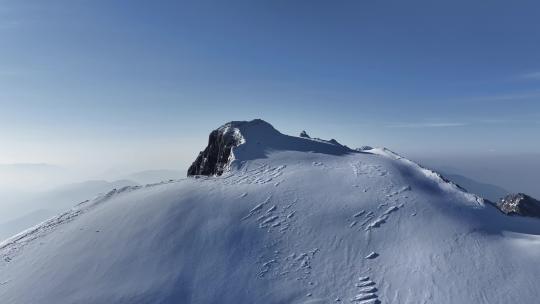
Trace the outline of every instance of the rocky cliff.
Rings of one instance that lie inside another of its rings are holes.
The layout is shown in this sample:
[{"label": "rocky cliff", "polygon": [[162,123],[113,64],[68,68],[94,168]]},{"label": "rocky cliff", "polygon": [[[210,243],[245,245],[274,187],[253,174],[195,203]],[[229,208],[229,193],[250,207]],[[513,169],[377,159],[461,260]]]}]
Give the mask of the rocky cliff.
[{"label": "rocky cliff", "polygon": [[232,125],[225,125],[212,131],[209,136],[208,144],[204,151],[201,151],[196,159],[189,168],[187,175],[191,176],[195,175],[218,176],[222,174],[228,165],[231,155],[232,148],[237,146],[243,142],[240,134],[236,132],[236,129],[232,128]]},{"label": "rocky cliff", "polygon": [[504,213],[510,215],[517,215],[533,217],[540,217],[540,201],[537,200],[525,194],[521,193],[507,195],[503,198],[496,204],[499,209]]}]

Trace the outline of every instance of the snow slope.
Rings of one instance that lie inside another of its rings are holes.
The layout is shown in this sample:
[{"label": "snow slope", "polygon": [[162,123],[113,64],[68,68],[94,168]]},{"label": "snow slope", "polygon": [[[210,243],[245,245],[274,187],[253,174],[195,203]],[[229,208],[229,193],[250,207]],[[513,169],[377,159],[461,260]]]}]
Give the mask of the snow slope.
[{"label": "snow slope", "polygon": [[11,238],[0,245],[0,303],[351,303],[536,303],[540,295],[537,279],[540,275],[540,223],[538,219],[505,216],[477,196],[463,191],[437,174],[385,149],[356,152],[334,142],[282,135],[263,121],[231,123],[243,139],[242,144],[234,149],[230,171],[219,177],[190,178],[144,187],[125,187],[79,205],[68,212]]},{"label": "snow slope", "polygon": [[6,198],[0,198],[0,202],[4,203],[0,219],[0,241],[26,228],[37,224],[51,217],[61,213],[75,204],[89,198],[95,197],[99,193],[104,193],[109,191],[114,188],[120,188],[126,186],[134,186],[138,184],[129,180],[118,180],[109,182],[104,180],[89,180],[87,181],[67,184],[43,191],[34,192],[30,190],[25,191],[23,196],[18,195],[12,199]]}]

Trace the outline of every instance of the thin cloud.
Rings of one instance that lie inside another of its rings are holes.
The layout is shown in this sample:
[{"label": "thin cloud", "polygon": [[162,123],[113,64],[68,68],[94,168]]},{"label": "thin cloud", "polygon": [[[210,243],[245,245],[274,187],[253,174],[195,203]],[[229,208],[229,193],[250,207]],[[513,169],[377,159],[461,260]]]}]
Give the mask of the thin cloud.
[{"label": "thin cloud", "polygon": [[540,80],[540,72],[536,71],[538,72],[533,72],[524,74],[519,78],[526,79]]},{"label": "thin cloud", "polygon": [[20,26],[21,24],[21,22],[16,20],[0,20],[0,29],[3,30],[16,28]]},{"label": "thin cloud", "polygon": [[504,94],[487,96],[483,96],[460,99],[463,101],[503,101],[522,100],[538,98],[540,98],[540,93],[539,91],[535,91],[533,92],[527,92],[508,94]]},{"label": "thin cloud", "polygon": [[386,125],[386,127],[395,128],[442,128],[463,127],[475,125],[492,125],[503,124],[503,125],[519,123],[520,125],[531,124],[540,124],[540,114],[533,114],[529,113],[518,116],[507,117],[491,118],[471,117],[463,119],[468,122],[458,121],[459,122],[440,121],[432,121],[400,123],[394,123]]},{"label": "thin cloud", "polygon": [[442,128],[457,127],[461,127],[469,125],[468,123],[458,122],[423,122],[419,123],[404,123],[394,124],[388,125],[388,127],[395,128]]}]

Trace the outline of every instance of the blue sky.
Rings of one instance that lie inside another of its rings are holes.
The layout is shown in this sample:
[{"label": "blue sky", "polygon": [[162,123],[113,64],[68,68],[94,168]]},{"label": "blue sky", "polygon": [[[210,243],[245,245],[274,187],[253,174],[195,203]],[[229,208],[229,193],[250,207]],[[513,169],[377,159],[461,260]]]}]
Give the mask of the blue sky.
[{"label": "blue sky", "polygon": [[34,162],[72,165],[83,164],[107,168],[114,166],[137,169],[160,167],[184,169],[205,144],[208,132],[225,121],[264,118],[285,133],[296,134],[305,128],[310,134],[323,138],[333,137],[350,146],[371,145],[389,147],[406,155],[428,156],[497,154],[501,155],[540,154],[540,4],[535,1],[229,1],[0,0],[0,163]]}]

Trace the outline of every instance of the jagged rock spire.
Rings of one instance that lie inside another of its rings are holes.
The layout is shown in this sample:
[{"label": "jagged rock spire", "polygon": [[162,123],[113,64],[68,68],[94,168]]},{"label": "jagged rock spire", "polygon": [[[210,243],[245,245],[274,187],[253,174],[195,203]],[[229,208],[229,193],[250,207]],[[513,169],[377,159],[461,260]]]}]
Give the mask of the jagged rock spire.
[{"label": "jagged rock spire", "polygon": [[311,138],[304,129],[300,134],[299,136],[305,138]]}]

